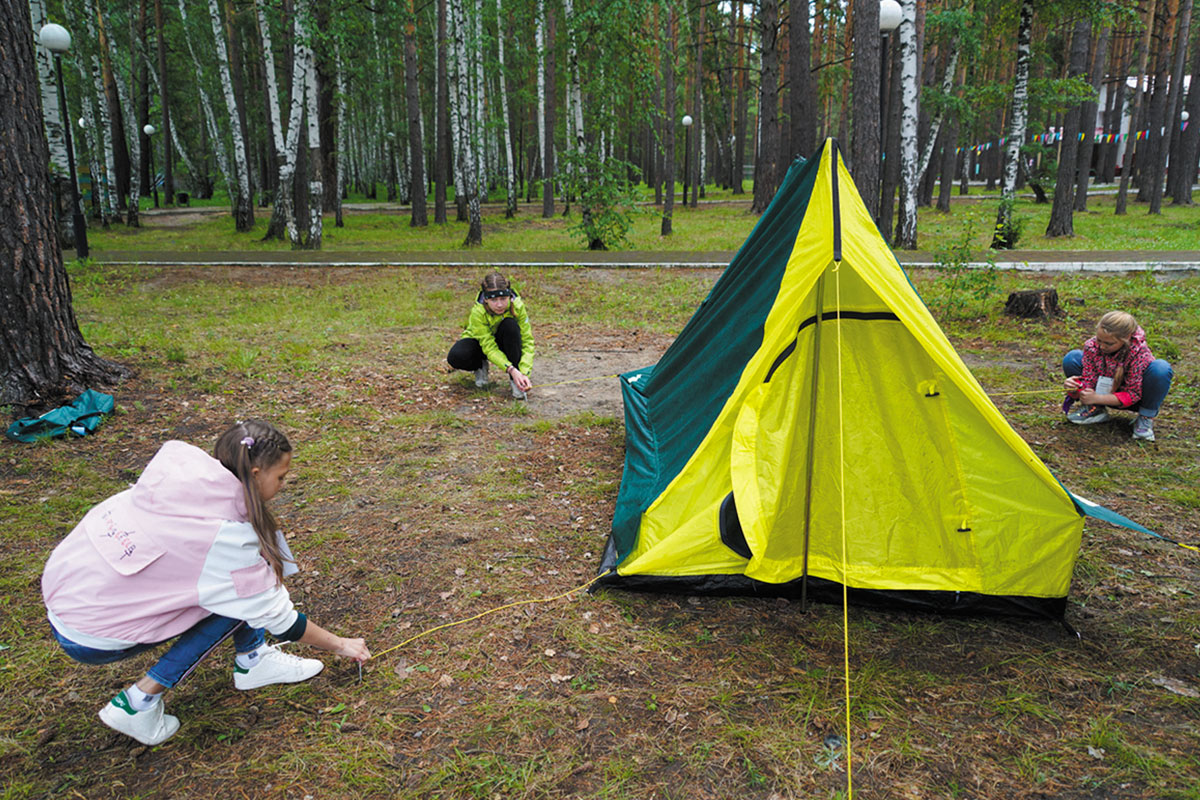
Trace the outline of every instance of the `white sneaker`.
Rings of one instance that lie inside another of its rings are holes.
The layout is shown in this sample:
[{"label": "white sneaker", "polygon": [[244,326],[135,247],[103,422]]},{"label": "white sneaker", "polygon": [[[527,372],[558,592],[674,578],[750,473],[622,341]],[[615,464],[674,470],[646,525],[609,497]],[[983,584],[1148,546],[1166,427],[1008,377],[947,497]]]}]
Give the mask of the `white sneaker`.
[{"label": "white sneaker", "polygon": [[510,384],[512,396],[513,398],[521,400],[527,400],[526,393],[517,387],[516,383],[510,377]]},{"label": "white sneaker", "polygon": [[485,360],[482,366],[474,371],[475,386],[478,388],[485,388],[489,382],[489,362]]},{"label": "white sneaker", "polygon": [[140,712],[133,709],[124,689],[99,711],[99,716],[102,722],[109,727],[132,738],[145,745],[154,746],[166,741],[178,731],[180,723],[177,717],[165,713],[164,702],[161,698],[150,709]]},{"label": "white sneaker", "polygon": [[1132,437],[1135,439],[1154,442],[1155,438],[1153,430],[1153,418],[1144,416],[1139,414],[1136,419],[1133,429]]},{"label": "white sneaker", "polygon": [[235,663],[234,676],[235,688],[239,690],[249,690],[274,684],[302,682],[316,675],[323,670],[324,664],[320,660],[303,658],[283,653],[278,646],[264,645],[259,648],[260,656],[258,662],[250,669],[243,669]]}]

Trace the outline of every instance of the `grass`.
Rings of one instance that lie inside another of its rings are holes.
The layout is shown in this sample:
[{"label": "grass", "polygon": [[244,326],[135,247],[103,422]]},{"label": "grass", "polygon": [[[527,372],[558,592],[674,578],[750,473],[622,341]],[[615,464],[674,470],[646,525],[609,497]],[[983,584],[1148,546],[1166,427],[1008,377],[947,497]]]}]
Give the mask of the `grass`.
[{"label": "grass", "polygon": [[[842,609],[755,598],[692,598],[605,591],[510,609],[433,633],[357,670],[335,659],[310,683],[247,694],[232,692],[224,654],[208,660],[169,700],[184,729],[165,746],[143,751],[95,724],[95,709],[148,665],[148,658],[92,669],[68,661],[46,634],[37,580],[46,556],[93,502],[127,486],[164,439],[181,438],[206,447],[228,421],[253,414],[281,421],[296,450],[293,474],[274,507],[304,568],[288,588],[312,619],[343,635],[365,635],[377,653],[423,631],[516,601],[560,595],[594,575],[621,477],[623,424],[612,414],[539,400],[522,405],[443,372],[442,355],[458,332],[477,277],[452,269],[134,269],[84,263],[71,266],[76,313],[92,346],[137,368],[138,376],[116,390],[119,411],[92,437],[27,446],[6,443],[0,460],[0,684],[0,798],[217,795],[277,797],[610,798],[838,797],[845,792],[845,751],[828,737],[844,736],[843,640],[848,636],[851,672],[851,737],[856,794],[875,797],[1198,797],[1200,701],[1167,687],[1197,688],[1200,563],[1189,550],[1096,523],[1086,528],[1066,614],[1082,640],[1049,623],[953,619],[850,608],[844,631]],[[1195,544],[1200,426],[1200,277],[1180,275],[1103,276],[1000,274],[987,292],[962,297],[946,273],[920,269],[910,276],[986,390],[1064,484],[1178,539]],[[634,330],[667,336],[679,330],[716,279],[714,271],[529,269],[513,273],[536,316],[540,364],[632,339]],[[1138,446],[1119,425],[1073,430],[1059,421],[1057,361],[1109,306],[1135,308],[1156,351],[1174,353],[1176,379],[1153,446]],[[1006,292],[1045,285],[1057,288],[1066,317],[1036,324],[1001,314]]]},{"label": "grass", "polygon": [[[1075,236],[1050,238],[1044,236],[1051,206],[1020,197],[1014,212],[1024,231],[1017,247],[1022,251],[1194,251],[1200,238],[1200,208],[1164,204],[1161,215],[1149,216],[1146,205],[1130,202],[1127,215],[1115,216],[1115,196],[1099,193],[1090,198],[1088,211],[1074,213]],[[735,197],[710,187],[708,200],[694,209],[677,204],[673,214],[673,235],[660,236],[662,209],[648,202],[635,208],[630,218],[633,224],[625,250],[660,252],[736,251],[759,218],[748,211],[750,194]],[[228,216],[221,214],[176,216],[172,219],[144,214],[140,230],[117,225],[88,233],[91,246],[101,257],[109,251],[157,251],[191,253],[210,251],[289,251],[288,243],[261,241],[269,219],[269,209],[257,209],[254,230],[237,234]],[[396,205],[376,204],[369,209],[345,211],[345,228],[334,227],[332,216],[325,219],[323,249],[329,252],[393,253],[450,252],[461,250],[466,233],[466,222],[410,228],[408,213]],[[579,220],[577,206],[569,216],[542,217],[540,205],[522,204],[515,219],[504,219],[502,204],[485,208],[483,245],[495,252],[573,252],[584,246],[568,229]],[[930,253],[967,242],[971,250],[982,255],[990,243],[999,198],[978,192],[955,199],[948,214],[929,207],[918,209],[918,248]]]}]

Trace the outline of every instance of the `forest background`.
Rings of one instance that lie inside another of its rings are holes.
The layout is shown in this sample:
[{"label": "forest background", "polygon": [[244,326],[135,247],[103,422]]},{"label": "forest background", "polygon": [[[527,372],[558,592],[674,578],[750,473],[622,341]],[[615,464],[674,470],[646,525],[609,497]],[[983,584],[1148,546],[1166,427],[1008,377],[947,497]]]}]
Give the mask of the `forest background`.
[{"label": "forest background", "polygon": [[[623,245],[633,200],[653,198],[662,208],[661,234],[669,236],[678,181],[691,206],[711,191],[750,198],[752,211],[765,209],[793,157],[810,155],[825,136],[838,137],[861,193],[886,236],[899,248],[917,248],[917,207],[930,204],[949,211],[951,192],[968,193],[972,181],[1001,191],[992,246],[1016,247],[1022,234],[1012,215],[1015,192],[1026,185],[1052,206],[1047,236],[1073,235],[1073,213],[1086,209],[1089,182],[1119,183],[1116,211],[1124,214],[1130,189],[1157,214],[1164,198],[1189,205],[1200,152],[1200,127],[1185,122],[1200,111],[1200,93],[1183,90],[1200,68],[1190,0],[1021,0],[674,2],[670,0],[282,0],[29,0],[35,32],[46,21],[63,22],[76,39],[64,62],[71,119],[95,225],[138,224],[142,197],[171,206],[227,196],[236,230],[251,231],[255,214],[271,214],[267,235],[303,248],[320,249],[325,215],[342,226],[342,202],[350,196],[405,204],[416,228],[454,216],[469,223],[465,245],[482,244],[481,202],[540,205],[544,217],[577,211],[580,237],[593,250]],[[37,47],[46,127],[61,209],[70,205],[65,139],[49,52]]]}]

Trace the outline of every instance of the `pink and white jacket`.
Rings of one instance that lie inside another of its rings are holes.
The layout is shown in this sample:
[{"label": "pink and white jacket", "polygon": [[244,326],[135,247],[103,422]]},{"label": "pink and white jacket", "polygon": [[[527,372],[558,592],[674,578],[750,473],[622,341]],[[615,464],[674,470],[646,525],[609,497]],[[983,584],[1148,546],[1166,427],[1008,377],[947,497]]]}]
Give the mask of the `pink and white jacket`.
[{"label": "pink and white jacket", "polygon": [[43,595],[51,624],[65,637],[83,646],[112,651],[140,643],[157,643],[181,634],[203,618],[215,614],[244,621],[278,636],[297,639],[304,625],[287,592],[261,554],[257,534],[247,519],[243,486],[220,462],[197,447],[176,440],[164,444],[132,487],[96,505],[50,555],[42,577]]}]

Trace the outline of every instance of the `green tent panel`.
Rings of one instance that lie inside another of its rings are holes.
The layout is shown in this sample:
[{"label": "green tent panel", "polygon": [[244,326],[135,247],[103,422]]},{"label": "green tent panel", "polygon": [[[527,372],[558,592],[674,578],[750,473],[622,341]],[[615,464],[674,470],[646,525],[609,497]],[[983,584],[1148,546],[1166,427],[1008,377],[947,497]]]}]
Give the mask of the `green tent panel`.
[{"label": "green tent panel", "polygon": [[1061,618],[1084,521],[1082,509],[993,406],[914,290],[865,209],[832,139],[810,160],[793,164],[769,208],[701,306],[657,365],[620,375],[626,414],[626,462],[602,570],[610,572],[601,585],[638,589],[840,598],[844,585],[855,602],[935,609],[944,612],[989,612]]}]

